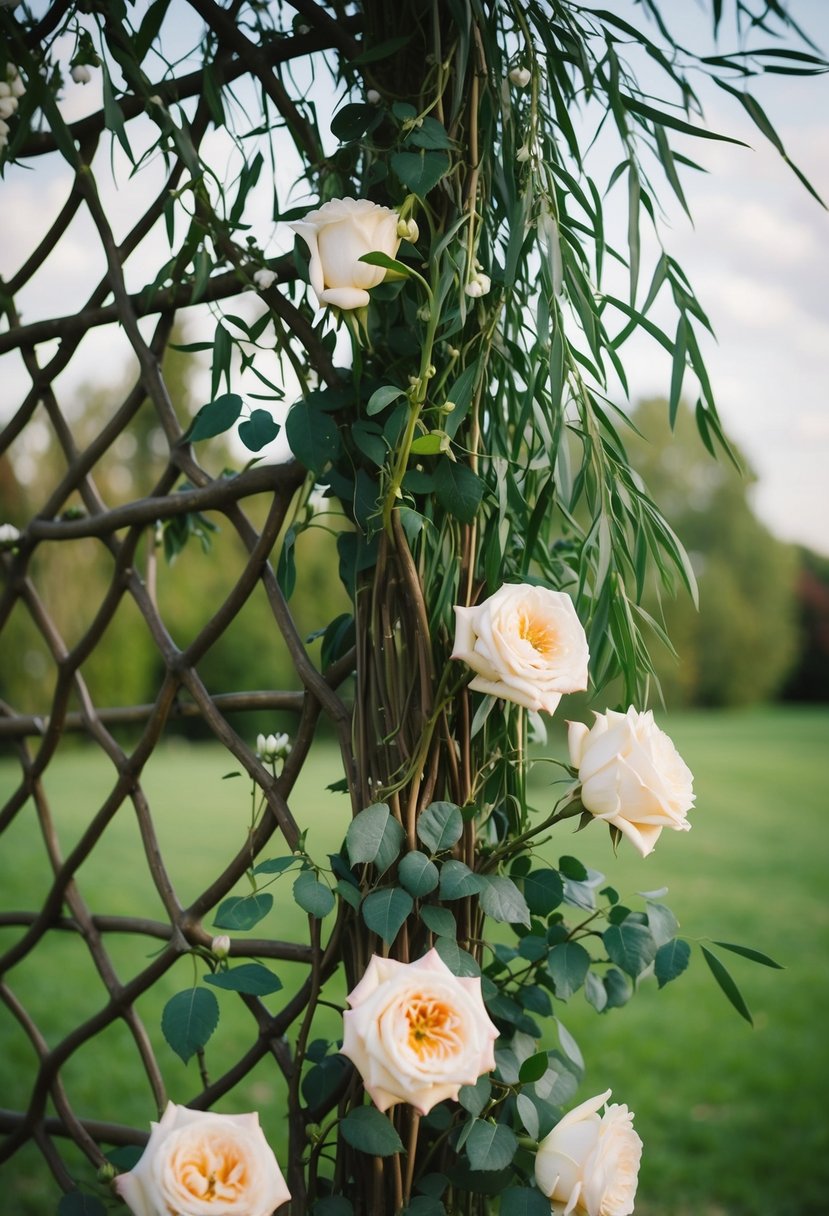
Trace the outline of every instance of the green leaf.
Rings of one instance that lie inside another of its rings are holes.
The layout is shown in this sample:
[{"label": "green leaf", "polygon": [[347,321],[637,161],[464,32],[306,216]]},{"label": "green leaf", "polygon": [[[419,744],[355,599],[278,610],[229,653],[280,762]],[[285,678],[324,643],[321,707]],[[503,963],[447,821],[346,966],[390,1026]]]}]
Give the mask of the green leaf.
[{"label": "green leaf", "polygon": [[132,1145],[124,1145],[106,1151],[107,1160],[117,1167],[119,1172],[127,1172],[133,1169],[140,1159],[144,1150],[142,1146]]},{"label": "green leaf", "polygon": [[387,804],[379,803],[362,810],[351,822],[346,833],[346,846],[352,866],[361,862],[375,864],[378,874],[383,874],[398,856],[405,834],[401,824],[393,817]]},{"label": "green leaf", "polygon": [[550,1216],[551,1205],[549,1200],[539,1190],[529,1187],[510,1187],[503,1191],[499,1211],[501,1216]]},{"label": "green leaf", "polygon": [[413,267],[380,251],[372,251],[361,256],[358,260],[367,264],[390,270],[406,278],[413,278],[425,282]]},{"label": "green leaf", "polygon": [[292,525],[285,532],[279,554],[276,573],[277,582],[286,600],[290,600],[296,585],[296,560],[295,545],[297,533]]},{"label": "green leaf", "polygon": [[432,933],[438,936],[456,938],[457,934],[457,927],[454,915],[449,909],[435,905],[423,905],[420,910],[420,916],[423,922]]},{"label": "green leaf", "polygon": [[322,1106],[334,1094],[344,1079],[345,1075],[350,1072],[350,1065],[345,1056],[334,1054],[322,1058],[303,1074],[301,1087],[302,1095],[310,1108]]},{"label": "green leaf", "polygon": [[415,898],[420,898],[434,890],[437,886],[439,881],[439,873],[435,864],[423,853],[418,850],[413,850],[406,854],[401,861],[398,868],[398,878],[404,888]]},{"label": "green leaf", "polygon": [[382,386],[373,392],[366,405],[366,415],[372,416],[380,412],[394,401],[405,395],[405,391],[394,386]]},{"label": "green leaf", "polygon": [[408,190],[423,199],[449,170],[451,166],[450,158],[442,152],[398,152],[391,156],[390,161],[392,170]]},{"label": "green leaf", "polygon": [[688,965],[691,951],[688,943],[680,939],[673,939],[660,946],[655,955],[654,966],[655,975],[660,989],[684,972]]},{"label": "green leaf", "polygon": [[602,936],[609,958],[634,979],[653,961],[656,951],[656,944],[648,926],[626,921],[621,924],[611,924]]},{"label": "green leaf", "polygon": [[219,1004],[214,994],[205,988],[193,987],[174,995],[166,1004],[163,1011],[161,1024],[164,1037],[173,1050],[185,1063],[208,1042],[219,1021]]},{"label": "green leaf", "polygon": [[323,471],[329,463],[334,462],[340,454],[341,444],[338,427],[335,421],[326,413],[301,401],[294,404],[288,414],[286,421],[286,433],[292,453],[308,469],[318,473]]},{"label": "green leaf", "polygon": [[750,960],[773,969],[784,969],[783,966],[772,959],[768,956],[752,948],[731,943],[719,941],[715,941],[714,944],[722,948],[726,949]]},{"label": "green leaf", "polygon": [[487,916],[498,922],[514,924],[520,923],[530,927],[530,912],[524,897],[512,879],[504,876],[484,876],[485,885],[481,891],[480,900],[481,907]]},{"label": "green leaf", "polygon": [[714,954],[707,950],[705,946],[701,946],[702,953],[716,981],[727,998],[739,1014],[753,1026],[753,1020],[751,1014],[735,982],[724,965]]},{"label": "green leaf", "polygon": [[239,897],[228,897],[219,907],[213,922],[215,927],[237,931],[246,931],[252,929],[273,907],[273,896],[268,892]]},{"label": "green leaf", "polygon": [[351,1201],[343,1196],[337,1195],[330,1195],[316,1201],[312,1210],[313,1216],[354,1216],[354,1210]]},{"label": "green leaf", "polygon": [[586,949],[577,942],[565,941],[553,947],[548,957],[547,966],[555,985],[555,995],[566,1001],[583,984],[591,962],[590,956]]},{"label": "green leaf", "polygon": [[492,1123],[480,1119],[476,1119],[465,1143],[466,1152],[472,1169],[486,1171],[503,1169],[510,1164],[518,1148],[518,1141],[512,1129],[501,1123]]},{"label": "green leaf", "polygon": [[438,1198],[422,1195],[414,1197],[408,1205],[401,1211],[401,1216],[446,1216],[446,1210],[444,1205]]},{"label": "green leaf", "polygon": [[269,411],[262,409],[254,409],[249,418],[240,424],[238,433],[241,440],[250,451],[257,452],[274,440],[279,433],[280,427]]},{"label": "green leaf", "polygon": [[524,895],[531,913],[540,916],[547,916],[557,907],[561,904],[564,896],[564,887],[560,876],[555,869],[533,870],[523,878]]},{"label": "green leaf", "polygon": [[280,874],[290,868],[293,864],[301,862],[301,858],[295,855],[287,857],[283,857],[268,859],[257,864],[253,870],[253,874]]},{"label": "green leaf", "polygon": [[453,900],[481,893],[484,886],[484,879],[472,871],[463,863],[453,859],[443,862],[440,872],[440,897],[444,900]]},{"label": "green leaf", "polygon": [[340,1132],[347,1143],[357,1150],[373,1156],[385,1157],[404,1150],[403,1143],[389,1119],[373,1106],[362,1106],[350,1111],[339,1125]]},{"label": "green leaf", "polygon": [[322,918],[330,912],[334,906],[335,900],[334,894],[327,885],[319,880],[314,870],[309,869],[304,871],[298,876],[293,885],[293,893],[296,903],[309,914],[318,918]]},{"label": "green leaf", "polygon": [[65,1193],[60,1199],[57,1209],[57,1216],[107,1216],[107,1210],[104,1204],[97,1197],[76,1189]]},{"label": "green leaf", "polygon": [[674,129],[695,137],[731,143],[744,147],[748,146],[742,141],[735,138],[722,135],[701,126],[694,126],[672,114],[660,111],[645,103],[627,95],[619,93],[623,105],[630,112],[646,118],[662,126]]},{"label": "green leaf", "polygon": [[248,963],[204,976],[205,982],[219,988],[254,995],[268,995],[281,989],[283,985],[281,979],[260,963]]},{"label": "green leaf", "polygon": [[419,436],[413,440],[410,449],[411,454],[416,455],[438,455],[444,448],[445,443],[447,442],[445,433],[441,431],[434,431]]},{"label": "green leaf", "polygon": [[490,1100],[492,1088],[491,1083],[487,1075],[482,1075],[474,1085],[463,1085],[459,1091],[458,1102],[466,1111],[474,1116],[479,1116]]},{"label": "green leaf", "polygon": [[525,1059],[521,1065],[519,1071],[519,1081],[523,1084],[536,1082],[546,1073],[548,1066],[548,1055],[546,1051],[541,1051]]},{"label": "green leaf", "polygon": [[360,138],[379,116],[378,107],[362,103],[345,105],[333,118],[330,125],[331,133],[339,140],[343,142],[350,142]]},{"label": "green leaf", "polygon": [[660,947],[673,939],[676,935],[679,925],[677,920],[672,911],[664,905],[648,901],[646,905],[647,911],[648,926],[657,946]]},{"label": "green leaf", "polygon": [[458,946],[456,941],[447,937],[439,937],[435,943],[435,949],[445,964],[454,975],[460,977],[475,977],[480,976],[481,972],[479,965],[470,953]]},{"label": "green leaf", "polygon": [[388,888],[370,893],[363,902],[362,911],[363,920],[369,929],[376,933],[389,945],[393,943],[406,918],[411,914],[414,905],[411,896],[405,891],[399,888]]},{"label": "green leaf", "polygon": [[361,65],[379,61],[390,57],[406,46],[411,39],[412,35],[408,34],[391,38],[379,43],[375,43],[367,49],[361,52],[349,61],[350,65]]},{"label": "green leaf", "polygon": [[184,438],[191,443],[223,433],[233,426],[241,414],[243,402],[239,394],[227,393],[206,404],[199,409]]},{"label": "green leaf", "polygon": [[459,808],[450,802],[435,802],[426,807],[417,820],[416,827],[417,837],[434,853],[439,853],[452,847],[461,837],[463,830],[463,819]]},{"label": "green leaf", "polygon": [[438,500],[447,511],[462,523],[471,523],[475,518],[482,500],[484,491],[484,482],[468,466],[445,457],[437,463],[435,470],[435,493]]}]

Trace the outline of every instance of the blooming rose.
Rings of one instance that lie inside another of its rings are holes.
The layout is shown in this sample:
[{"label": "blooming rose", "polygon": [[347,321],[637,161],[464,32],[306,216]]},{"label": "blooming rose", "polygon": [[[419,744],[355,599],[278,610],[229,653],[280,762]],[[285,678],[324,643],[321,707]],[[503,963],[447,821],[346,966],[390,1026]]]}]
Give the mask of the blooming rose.
[{"label": "blooming rose", "polygon": [[569,596],[561,592],[525,584],[506,584],[481,604],[473,607],[456,606],[456,631],[452,657],[466,662],[477,674],[469,687],[514,702],[531,709],[554,713],[563,693],[587,689],[589,655],[585,633]]},{"label": "blooming rose", "polygon": [[332,200],[289,226],[305,241],[310,251],[309,276],[311,285],[321,304],[330,304],[345,310],[355,309],[368,305],[370,298],[367,291],[383,282],[386,269],[360,262],[360,257],[371,252],[380,252],[392,257],[396,255],[401,238],[398,232],[398,216],[395,211],[363,199],[344,198]]},{"label": "blooming rose", "polygon": [[572,1213],[590,1216],[629,1216],[633,1211],[643,1142],[631,1126],[633,1117],[626,1105],[610,1104],[601,1117],[597,1112],[610,1096],[609,1090],[586,1101],[565,1115],[538,1147],[535,1166],[536,1181],[540,1189],[550,1200],[555,1216],[568,1216]]},{"label": "blooming rose", "polygon": [[184,1216],[268,1216],[291,1197],[272,1151],[267,1144],[256,1113],[229,1115],[194,1110],[169,1102],[159,1123],[152,1123],[150,1139],[137,1165],[129,1172],[118,1176],[113,1184],[135,1216],[169,1216],[172,1212]]},{"label": "blooming rose", "polygon": [[480,978],[460,978],[453,975],[434,948],[417,961],[407,964],[374,955],[363,977],[347,998],[352,1009],[344,1013],[344,1038],[342,1052],[354,1062],[375,1105],[382,1111],[399,1102],[408,1102],[424,1115],[436,1104],[448,1098],[457,1099],[461,1085],[473,1085],[481,1074],[495,1068],[493,1044],[499,1033],[487,1015],[482,998]]},{"label": "blooming rose", "polygon": [[631,706],[625,714],[612,711],[597,715],[592,729],[579,722],[569,723],[568,740],[571,762],[577,768],[582,785],[581,800],[586,809],[622,832],[644,857],[652,851],[663,827],[679,830],[690,830],[685,814],[694,804],[693,777],[668,735],[655,725],[651,710],[641,713]]}]

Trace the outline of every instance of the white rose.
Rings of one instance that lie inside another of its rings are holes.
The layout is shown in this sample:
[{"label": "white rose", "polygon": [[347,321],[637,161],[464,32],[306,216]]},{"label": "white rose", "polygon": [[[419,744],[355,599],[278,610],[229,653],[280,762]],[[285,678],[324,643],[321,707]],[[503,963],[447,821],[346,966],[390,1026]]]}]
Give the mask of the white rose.
[{"label": "white rose", "polygon": [[622,832],[644,857],[652,851],[663,827],[679,830],[690,830],[685,814],[694,804],[693,777],[668,735],[655,725],[651,710],[641,713],[631,706],[625,714],[612,711],[597,715],[592,729],[579,722],[569,723],[568,741],[571,763],[577,768],[582,785],[581,800],[586,809]]},{"label": "white rose", "polygon": [[626,1105],[610,1104],[601,1117],[597,1112],[610,1096],[609,1090],[586,1101],[565,1115],[538,1147],[535,1166],[536,1181],[540,1189],[550,1200],[555,1216],[568,1216],[572,1213],[590,1216],[629,1216],[633,1211],[643,1142],[631,1126],[633,1117]]},{"label": "white rose", "polygon": [[470,688],[537,710],[554,713],[563,693],[587,689],[589,653],[585,633],[569,596],[561,592],[525,584],[506,584],[480,605],[472,607],[455,606],[456,632],[452,657],[466,662],[477,674],[470,684]]},{"label": "white rose", "polygon": [[306,243],[310,251],[309,279],[320,303],[333,305],[344,310],[356,309],[368,305],[370,298],[367,291],[383,282],[386,269],[359,262],[360,257],[371,252],[381,252],[392,258],[396,255],[401,239],[397,231],[399,217],[395,211],[363,199],[344,198],[330,201],[304,218],[289,225]]},{"label": "white rose", "polygon": [[509,78],[512,83],[521,88],[525,88],[529,83],[531,79],[531,71],[525,67],[515,67],[509,73]]},{"label": "white rose", "polygon": [[187,1216],[267,1216],[291,1198],[274,1155],[263,1134],[257,1113],[226,1115],[192,1110],[169,1102],[159,1123],[152,1123],[150,1139],[137,1165],[130,1172],[117,1176],[113,1185],[135,1216],[168,1216],[174,1212]]},{"label": "white rose", "polygon": [[363,978],[347,998],[351,1009],[344,1013],[344,1038],[342,1052],[354,1062],[375,1105],[382,1111],[399,1102],[407,1102],[425,1115],[436,1104],[448,1098],[457,1099],[460,1086],[474,1084],[479,1076],[495,1067],[493,1044],[499,1033],[488,1017],[482,998],[480,978],[460,978],[453,975],[434,948],[417,961],[407,964],[374,955]]}]

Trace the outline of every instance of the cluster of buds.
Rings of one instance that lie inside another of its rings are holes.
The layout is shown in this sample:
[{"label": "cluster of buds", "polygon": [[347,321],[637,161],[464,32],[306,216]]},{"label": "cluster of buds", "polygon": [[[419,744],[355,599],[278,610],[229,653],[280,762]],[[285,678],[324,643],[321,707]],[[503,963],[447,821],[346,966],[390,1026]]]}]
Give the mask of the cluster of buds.
[{"label": "cluster of buds", "polygon": [[277,276],[274,271],[266,267],[261,267],[254,272],[252,277],[254,284],[258,290],[263,291],[268,290],[276,282]]},{"label": "cluster of buds", "polygon": [[474,272],[464,288],[465,293],[468,297],[475,298],[479,298],[487,294],[491,288],[491,279],[482,269],[480,263],[476,260],[474,264]]},{"label": "cluster of buds", "polygon": [[291,747],[289,736],[285,733],[267,735],[257,734],[257,754],[260,759],[270,763],[280,760],[285,760],[290,753]]},{"label": "cluster of buds", "polygon": [[0,152],[7,145],[10,129],[7,121],[17,110],[19,99],[25,94],[25,87],[17,69],[13,64],[7,64],[5,80],[0,79]]}]

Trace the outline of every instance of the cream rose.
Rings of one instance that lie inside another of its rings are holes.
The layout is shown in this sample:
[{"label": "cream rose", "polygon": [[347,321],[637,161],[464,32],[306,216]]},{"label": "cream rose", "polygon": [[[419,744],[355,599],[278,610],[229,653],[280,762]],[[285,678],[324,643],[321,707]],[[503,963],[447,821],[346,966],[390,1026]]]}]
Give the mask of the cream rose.
[{"label": "cream rose", "polygon": [[289,226],[305,241],[310,251],[309,280],[321,304],[330,304],[347,311],[368,305],[370,298],[367,291],[383,282],[386,270],[360,262],[360,257],[371,252],[380,252],[392,257],[396,255],[401,238],[397,231],[399,218],[395,211],[363,199],[344,198],[332,200]]},{"label": "cream rose", "polygon": [[268,1216],[291,1198],[273,1153],[265,1139],[256,1113],[229,1115],[194,1110],[169,1102],[159,1123],[152,1123],[149,1142],[134,1170],[116,1177],[114,1186],[135,1216],[170,1216],[171,1212],[186,1216]]},{"label": "cream rose", "polygon": [[621,831],[644,857],[652,851],[663,828],[690,830],[685,814],[694,804],[693,777],[668,735],[655,725],[651,711],[639,712],[631,706],[625,714],[612,711],[597,715],[592,729],[579,722],[569,722],[568,742],[571,762],[578,770],[582,803],[589,812]]},{"label": "cream rose", "polygon": [[466,662],[477,674],[470,684],[471,688],[517,703],[533,710],[555,711],[562,694],[587,689],[589,653],[585,634],[570,598],[564,593],[526,584],[506,584],[480,605],[470,607],[456,606],[456,631],[452,657]]},{"label": "cream rose", "polygon": [[629,1216],[633,1211],[643,1142],[631,1126],[633,1117],[626,1105],[612,1104],[607,1106],[603,1115],[597,1113],[611,1095],[609,1090],[586,1101],[565,1115],[538,1147],[535,1166],[535,1177],[540,1190],[550,1199],[553,1212],[558,1216],[582,1215],[589,1216]]},{"label": "cream rose", "polygon": [[448,1098],[457,1099],[460,1086],[474,1084],[480,1075],[495,1068],[493,1044],[499,1033],[488,1017],[482,998],[480,978],[459,978],[453,975],[434,948],[419,960],[407,964],[374,955],[362,979],[347,998],[351,1008],[344,1015],[344,1038],[342,1052],[354,1062],[375,1105],[382,1111],[399,1102],[407,1102],[425,1115],[436,1104]]}]

